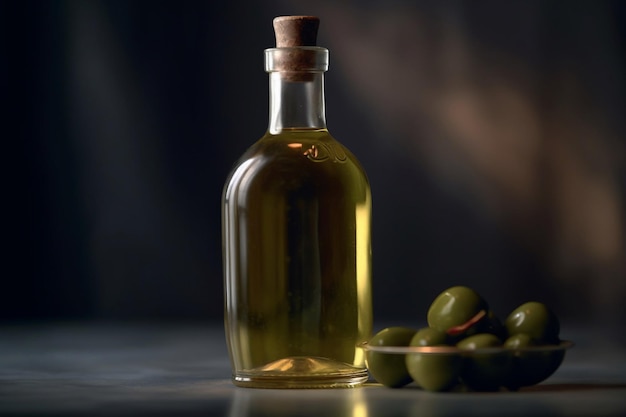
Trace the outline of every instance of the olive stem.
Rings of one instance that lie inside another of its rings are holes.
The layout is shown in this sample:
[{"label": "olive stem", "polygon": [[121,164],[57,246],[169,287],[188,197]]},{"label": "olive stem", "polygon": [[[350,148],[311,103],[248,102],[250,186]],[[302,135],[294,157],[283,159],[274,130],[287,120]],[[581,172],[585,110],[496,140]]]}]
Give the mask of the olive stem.
[{"label": "olive stem", "polygon": [[471,318],[466,322],[460,325],[449,328],[446,332],[447,334],[452,336],[460,334],[467,330],[482,319],[487,313],[485,309],[479,311],[476,315]]}]

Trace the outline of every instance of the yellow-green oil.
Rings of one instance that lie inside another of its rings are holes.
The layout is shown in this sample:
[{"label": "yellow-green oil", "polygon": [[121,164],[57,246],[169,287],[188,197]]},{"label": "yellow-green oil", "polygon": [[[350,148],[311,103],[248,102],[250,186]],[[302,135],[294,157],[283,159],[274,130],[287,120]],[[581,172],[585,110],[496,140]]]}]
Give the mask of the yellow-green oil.
[{"label": "yellow-green oil", "polygon": [[284,130],[278,135],[267,134],[248,150],[233,169],[223,193],[223,229],[225,288],[225,323],[234,383],[241,386],[298,388],[309,387],[347,387],[360,384],[367,379],[364,356],[358,345],[369,338],[372,328],[371,281],[371,195],[368,180],[356,158],[324,129]]}]

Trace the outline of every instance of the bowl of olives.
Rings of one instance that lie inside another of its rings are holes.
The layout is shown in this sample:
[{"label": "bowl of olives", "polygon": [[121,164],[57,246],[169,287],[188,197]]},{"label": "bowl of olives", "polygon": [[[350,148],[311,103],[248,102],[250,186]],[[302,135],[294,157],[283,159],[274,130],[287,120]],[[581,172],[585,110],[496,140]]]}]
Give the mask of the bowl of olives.
[{"label": "bowl of olives", "polygon": [[412,383],[428,391],[486,391],[515,390],[540,383],[552,375],[562,363],[566,350],[573,346],[572,342],[559,339],[560,326],[558,318],[545,304],[535,301],[527,302],[514,309],[502,323],[483,298],[473,289],[463,286],[456,286],[447,289],[437,296],[428,309],[427,318],[428,326],[417,329],[399,326],[385,328],[374,335],[368,342],[361,345],[365,352],[367,366],[371,376],[382,385],[393,388],[399,388]]}]

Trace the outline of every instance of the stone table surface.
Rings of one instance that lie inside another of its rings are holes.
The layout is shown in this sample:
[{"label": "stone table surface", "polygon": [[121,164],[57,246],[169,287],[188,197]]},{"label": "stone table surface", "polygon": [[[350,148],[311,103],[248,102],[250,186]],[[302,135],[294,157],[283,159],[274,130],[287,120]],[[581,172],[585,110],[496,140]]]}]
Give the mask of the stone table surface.
[{"label": "stone table surface", "polygon": [[477,393],[430,393],[413,386],[390,390],[373,382],[354,389],[288,390],[245,389],[232,386],[224,334],[220,323],[82,323],[0,324],[0,416],[309,416],[344,416],[357,417],[392,416],[626,416],[626,349],[624,344],[588,329],[569,329],[568,339],[575,341],[577,345],[568,352],[560,369],[543,384],[513,392]]}]

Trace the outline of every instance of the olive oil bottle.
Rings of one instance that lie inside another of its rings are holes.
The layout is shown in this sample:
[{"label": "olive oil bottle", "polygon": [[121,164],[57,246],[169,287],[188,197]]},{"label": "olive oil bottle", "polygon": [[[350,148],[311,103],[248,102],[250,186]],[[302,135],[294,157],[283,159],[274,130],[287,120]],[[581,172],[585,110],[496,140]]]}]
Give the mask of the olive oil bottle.
[{"label": "olive oil bottle", "polygon": [[372,328],[371,282],[371,191],[366,174],[354,155],[331,136],[326,126],[323,76],[328,67],[328,49],[315,46],[319,19],[309,16],[285,16],[274,19],[277,45],[265,51],[265,68],[270,78],[270,118],[267,133],[248,149],[232,170],[224,188],[222,199],[223,250],[225,289],[225,327],[234,384],[247,387],[284,388],[350,387],[363,383],[367,377],[363,351],[357,346],[370,337]]}]

